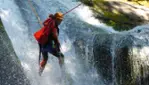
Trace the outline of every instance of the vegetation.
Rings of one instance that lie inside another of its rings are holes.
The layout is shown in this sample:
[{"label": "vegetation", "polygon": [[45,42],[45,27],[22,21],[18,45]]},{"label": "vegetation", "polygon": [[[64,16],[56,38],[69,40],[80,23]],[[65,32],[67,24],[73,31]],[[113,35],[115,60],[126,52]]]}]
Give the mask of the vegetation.
[{"label": "vegetation", "polygon": [[[144,6],[149,7],[149,0],[118,0],[120,1],[129,2],[140,5]],[[94,1],[95,2],[107,1],[109,0],[79,0],[82,2],[87,5],[93,5]],[[112,0],[110,1],[115,1],[113,0]]]},{"label": "vegetation", "polygon": [[149,7],[149,0],[125,0],[123,1],[128,1],[133,3],[136,4],[144,6]]},{"label": "vegetation", "polygon": [[1,20],[0,21],[0,30],[3,30],[3,26]]},{"label": "vegetation", "polygon": [[[141,0],[118,0],[120,1],[114,0],[81,0],[84,4],[88,5],[93,10],[94,14],[94,16],[100,20],[104,23],[105,23],[110,26],[111,26],[115,29],[120,31],[124,30],[128,30],[131,29],[136,26],[143,23],[144,20],[142,19],[140,19],[140,17],[134,13],[130,12],[129,14],[124,12],[124,11],[119,9],[123,9],[123,7],[127,6],[125,2],[130,2],[132,3],[141,5],[141,4],[145,6],[149,6],[149,1],[143,0],[139,1]],[[130,9],[125,11],[129,11],[133,11]],[[136,8],[132,6],[131,8],[137,9]],[[119,8],[116,7],[118,6]]]}]

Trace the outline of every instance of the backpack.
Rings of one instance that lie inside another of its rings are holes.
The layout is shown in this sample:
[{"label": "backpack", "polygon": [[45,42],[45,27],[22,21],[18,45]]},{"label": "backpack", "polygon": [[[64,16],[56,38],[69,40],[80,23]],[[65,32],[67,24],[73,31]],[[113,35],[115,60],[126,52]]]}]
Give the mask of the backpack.
[{"label": "backpack", "polygon": [[[35,39],[38,41],[39,44],[44,45],[48,42],[48,36],[49,36],[50,32],[53,27],[52,26],[54,26],[53,24],[55,24],[53,23],[55,21],[52,18],[48,18],[47,20],[45,20],[45,22],[43,24],[45,25],[41,29],[34,33],[34,37],[35,37]],[[50,25],[51,27],[49,27]],[[53,25],[51,26],[51,25]]]}]

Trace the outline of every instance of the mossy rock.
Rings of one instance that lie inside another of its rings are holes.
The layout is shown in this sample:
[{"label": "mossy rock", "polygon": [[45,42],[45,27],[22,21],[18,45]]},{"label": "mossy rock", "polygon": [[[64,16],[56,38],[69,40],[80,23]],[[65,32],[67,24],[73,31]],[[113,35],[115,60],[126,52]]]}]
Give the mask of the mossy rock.
[{"label": "mossy rock", "polygon": [[0,27],[1,31],[3,26],[1,20],[0,22]]},{"label": "mossy rock", "polygon": [[[137,7],[131,5],[124,2],[117,1],[111,0],[91,0],[92,6],[89,7],[93,10],[94,14],[95,17],[107,25],[112,26],[115,30],[124,31],[122,30],[127,30],[131,29],[136,26],[139,25],[146,23],[148,23],[149,21],[149,20],[144,19],[147,18],[136,13],[137,12],[132,10],[136,9],[136,10],[139,8],[135,8]],[[87,0],[85,3],[86,5],[87,1],[91,1],[89,0]],[[149,13],[145,15],[146,17]],[[126,8],[126,9],[124,8],[125,6]]]},{"label": "mossy rock", "polygon": [[145,0],[124,0],[130,2],[134,4],[141,5],[142,6],[149,7],[149,1]]}]

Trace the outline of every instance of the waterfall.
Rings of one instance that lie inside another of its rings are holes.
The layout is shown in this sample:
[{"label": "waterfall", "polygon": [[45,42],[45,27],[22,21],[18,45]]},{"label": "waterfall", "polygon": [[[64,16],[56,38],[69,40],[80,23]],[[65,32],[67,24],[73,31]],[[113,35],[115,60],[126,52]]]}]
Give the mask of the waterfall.
[{"label": "waterfall", "polygon": [[[64,84],[69,85],[96,85],[101,84],[99,85],[104,85],[104,84],[100,78],[100,77],[95,68],[91,66],[87,69],[83,69],[88,65],[84,65],[78,55],[75,54],[75,52],[73,44],[74,39],[78,37],[77,36],[70,38],[71,37],[67,35],[68,30],[70,29],[77,30],[87,28],[88,31],[93,29],[89,28],[87,24],[83,24],[81,23],[86,23],[85,21],[91,25],[94,25],[95,27],[91,26],[96,30],[100,30],[100,32],[113,32],[115,31],[111,28],[101,23],[97,24],[90,23],[82,17],[82,13],[86,13],[84,16],[85,17],[92,21],[98,22],[97,20],[92,18],[91,14],[88,14],[89,10],[84,6],[82,6],[76,9],[72,12],[66,15],[64,20],[60,26],[60,33],[59,37],[61,45],[61,49],[65,56],[65,79],[61,79],[64,74],[60,68],[58,63],[58,59],[50,54],[49,55],[49,59],[42,76],[40,78],[38,75],[38,68],[39,70],[38,61],[38,47],[37,43],[33,37],[33,33],[40,29],[35,16],[31,9],[30,8],[27,0],[26,1],[18,0],[1,0],[0,3],[0,15],[6,31],[10,38],[12,42],[15,51],[20,60],[25,72],[31,83],[31,85],[60,85],[62,84],[61,80],[65,80]],[[65,12],[75,6],[81,2],[74,2],[70,0],[65,0],[65,2],[61,0],[33,0],[32,2],[39,15],[39,16],[43,22],[46,18],[47,18],[49,13],[54,13],[58,11]],[[78,22],[78,24],[73,24],[73,22]],[[85,12],[82,11],[83,8]],[[75,28],[73,27],[79,27],[77,28],[73,29]],[[97,28],[100,27],[101,29]]]}]

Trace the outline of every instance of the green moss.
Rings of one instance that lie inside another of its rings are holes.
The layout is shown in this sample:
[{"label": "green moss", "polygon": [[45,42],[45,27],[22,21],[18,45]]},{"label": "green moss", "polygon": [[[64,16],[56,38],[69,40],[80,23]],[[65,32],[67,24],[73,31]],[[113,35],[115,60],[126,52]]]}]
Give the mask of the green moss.
[{"label": "green moss", "polygon": [[149,1],[145,0],[126,0],[124,1],[128,1],[134,4],[140,5],[144,6],[149,7]]},{"label": "green moss", "polygon": [[0,19],[0,30],[5,30],[3,29],[3,25]]},{"label": "green moss", "polygon": [[[119,6],[119,5],[122,6],[126,4],[122,3],[116,3],[112,0],[113,1],[109,0],[80,0],[84,3],[89,6],[90,6],[90,7],[93,11],[94,12],[94,16],[104,23],[108,25],[113,27],[116,30],[120,31],[132,29],[134,27],[142,23],[140,22],[138,22],[137,15],[133,15],[137,17],[136,18],[135,20],[134,18],[133,16],[130,12],[130,14],[125,13],[120,10],[117,7],[116,9],[114,5]],[[131,2],[136,2],[134,3],[138,2],[139,4],[138,0],[131,0]],[[129,1],[127,0],[121,0],[124,1]],[[142,3],[145,1],[146,0],[143,0]],[[93,5],[88,5],[90,3]],[[149,6],[149,2],[145,2],[148,3]],[[133,18],[129,18],[132,16]],[[132,12],[133,14],[133,11]],[[135,21],[132,21],[133,20]]]},{"label": "green moss", "polygon": [[[89,7],[93,10],[94,14],[95,12],[95,17],[96,17],[104,23],[110,26],[111,26],[116,30],[120,31],[132,29],[134,26],[134,25],[131,20],[130,20],[128,16],[126,16],[126,14],[121,13],[120,10],[114,8],[113,5],[115,4],[110,4],[108,0],[107,1],[103,0],[92,0],[92,2],[91,2],[93,5]],[[85,5],[88,1],[90,0],[85,0]],[[99,16],[101,17],[98,17]]]},{"label": "green moss", "polygon": [[98,2],[99,3],[105,1],[103,0],[79,0],[82,2],[86,5],[90,6],[94,6],[94,2]]},{"label": "green moss", "polygon": [[106,25],[111,26],[116,30],[123,31],[124,30],[128,30],[132,28],[128,25],[126,24],[121,24],[111,20],[110,20],[106,22]]},{"label": "green moss", "polygon": [[119,13],[117,14],[105,11],[102,12],[104,12],[104,16],[111,19],[116,21],[119,22],[128,22],[128,20],[124,15]]},{"label": "green moss", "polygon": [[2,23],[0,21],[0,29],[2,27]]},{"label": "green moss", "polygon": [[108,18],[109,19],[111,19],[104,22],[107,22],[104,24],[106,24],[113,27],[115,29],[120,31],[124,30],[128,30],[132,28],[128,25],[123,23],[129,23],[129,19],[126,18],[123,14],[117,13],[117,14],[109,12],[104,11],[104,16]]},{"label": "green moss", "polygon": [[[101,14],[107,19],[102,21],[104,22],[104,23],[110,26],[111,26],[116,30],[122,31],[123,30],[128,30],[132,28],[132,27],[126,24],[123,23],[129,23],[130,20],[124,15],[119,12],[118,10],[114,9],[110,10],[112,9],[109,9],[107,5],[109,4],[105,1],[101,1],[99,0],[94,2],[92,3],[94,3],[94,7],[92,7],[96,13]],[[97,2],[100,1],[100,3]]]}]

